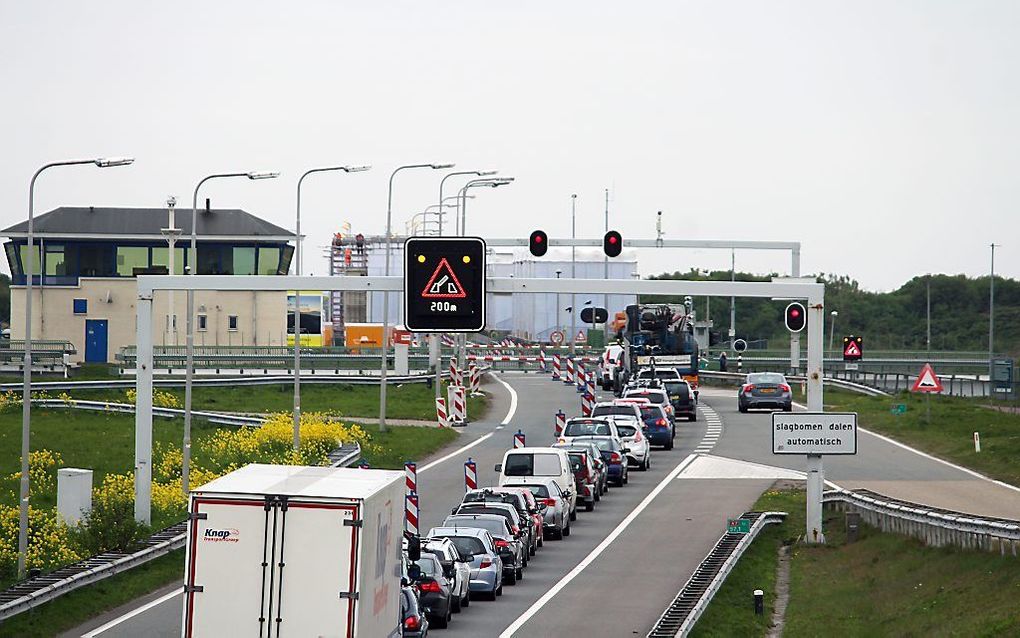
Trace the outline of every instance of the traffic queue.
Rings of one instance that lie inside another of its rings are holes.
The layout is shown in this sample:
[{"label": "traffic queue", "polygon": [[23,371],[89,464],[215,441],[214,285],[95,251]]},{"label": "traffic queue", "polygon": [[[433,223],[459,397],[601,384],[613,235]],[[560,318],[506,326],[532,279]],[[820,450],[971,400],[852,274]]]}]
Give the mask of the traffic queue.
[{"label": "traffic queue", "polygon": [[424,637],[430,629],[444,628],[475,600],[497,601],[506,586],[514,586],[524,579],[529,563],[546,550],[546,542],[559,542],[570,536],[579,508],[592,513],[610,489],[626,487],[630,471],[646,471],[652,467],[652,446],[670,451],[676,436],[676,419],[696,420],[696,392],[680,376],[663,378],[662,369],[648,374],[636,374],[617,398],[585,406],[584,414],[569,419],[559,412],[552,442],[547,446],[526,446],[523,433],[514,434],[514,445],[494,468],[497,478],[493,487],[478,487],[474,462],[465,463],[465,491],[462,501],[441,524],[418,536],[410,531],[405,534],[401,582],[402,636]]}]

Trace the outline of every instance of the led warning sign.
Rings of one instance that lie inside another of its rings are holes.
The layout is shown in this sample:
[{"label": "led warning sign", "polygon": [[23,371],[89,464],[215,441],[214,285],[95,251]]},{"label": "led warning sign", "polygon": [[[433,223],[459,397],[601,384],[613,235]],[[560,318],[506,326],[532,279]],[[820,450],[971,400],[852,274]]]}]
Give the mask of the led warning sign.
[{"label": "led warning sign", "polygon": [[479,238],[453,237],[412,237],[406,240],[404,248],[404,324],[412,332],[474,332],[485,328],[485,242]]},{"label": "led warning sign", "polygon": [[850,335],[843,338],[843,361],[860,361],[863,357],[863,337]]}]

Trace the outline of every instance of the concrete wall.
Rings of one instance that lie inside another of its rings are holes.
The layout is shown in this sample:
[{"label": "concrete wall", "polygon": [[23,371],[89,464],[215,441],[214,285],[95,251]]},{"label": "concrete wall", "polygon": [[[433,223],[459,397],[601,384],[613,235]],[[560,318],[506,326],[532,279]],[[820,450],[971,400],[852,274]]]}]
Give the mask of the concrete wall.
[{"label": "concrete wall", "polygon": [[[132,279],[108,278],[82,278],[78,286],[33,288],[33,339],[67,340],[74,344],[77,351],[71,361],[83,361],[85,357],[85,328],[87,319],[108,319],[108,345],[107,360],[112,362],[119,348],[136,343],[136,282]],[[196,345],[286,345],[286,291],[225,291],[196,293]],[[182,291],[173,292],[174,312],[178,318],[176,336],[168,321],[171,292],[159,290],[154,299],[153,341],[157,345],[185,345],[186,329],[186,294]],[[24,286],[11,286],[11,339],[24,338]],[[73,314],[73,299],[87,299],[87,314]],[[199,331],[197,317],[200,313],[207,316],[207,330]],[[238,316],[237,331],[228,330],[228,318],[231,314]]]}]

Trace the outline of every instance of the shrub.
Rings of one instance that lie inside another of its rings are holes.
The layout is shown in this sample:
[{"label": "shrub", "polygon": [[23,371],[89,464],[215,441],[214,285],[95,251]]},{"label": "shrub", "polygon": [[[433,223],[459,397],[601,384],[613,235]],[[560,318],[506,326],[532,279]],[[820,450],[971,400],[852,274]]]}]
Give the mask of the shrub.
[{"label": "shrub", "polygon": [[[56,473],[58,468],[63,462],[60,454],[46,449],[29,452],[29,478],[31,490],[38,494],[55,491],[56,486]],[[20,481],[21,471],[9,475],[10,480]]]},{"label": "shrub", "polygon": [[134,517],[134,487],[132,474],[109,474],[104,477],[102,485],[94,489],[92,508],[82,519],[74,529],[74,536],[78,544],[87,555],[97,554],[109,551],[129,552],[135,548],[140,540],[144,539],[150,532],[148,527],[136,521]]},{"label": "shrub", "polygon": [[[75,541],[71,528],[59,521],[54,508],[43,510],[29,507],[28,549],[26,564],[29,569],[38,568],[47,571],[79,560],[85,555]],[[18,555],[19,517],[19,509],[15,506],[0,506],[0,576],[7,580],[15,575]]]}]

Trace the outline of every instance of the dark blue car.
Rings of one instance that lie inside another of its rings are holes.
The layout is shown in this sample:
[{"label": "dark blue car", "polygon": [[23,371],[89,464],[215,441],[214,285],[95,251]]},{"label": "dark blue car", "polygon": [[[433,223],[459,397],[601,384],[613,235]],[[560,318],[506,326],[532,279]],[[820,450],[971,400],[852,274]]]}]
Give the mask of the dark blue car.
[{"label": "dark blue car", "polygon": [[582,436],[572,438],[575,444],[580,441],[590,441],[598,447],[602,457],[608,467],[608,481],[620,487],[629,482],[628,465],[624,450],[620,442],[611,436]]},{"label": "dark blue car", "polygon": [[651,445],[661,446],[668,450],[672,448],[675,435],[675,425],[668,419],[662,406],[653,404],[644,404],[639,406],[641,410],[641,416],[643,423],[643,431]]}]

